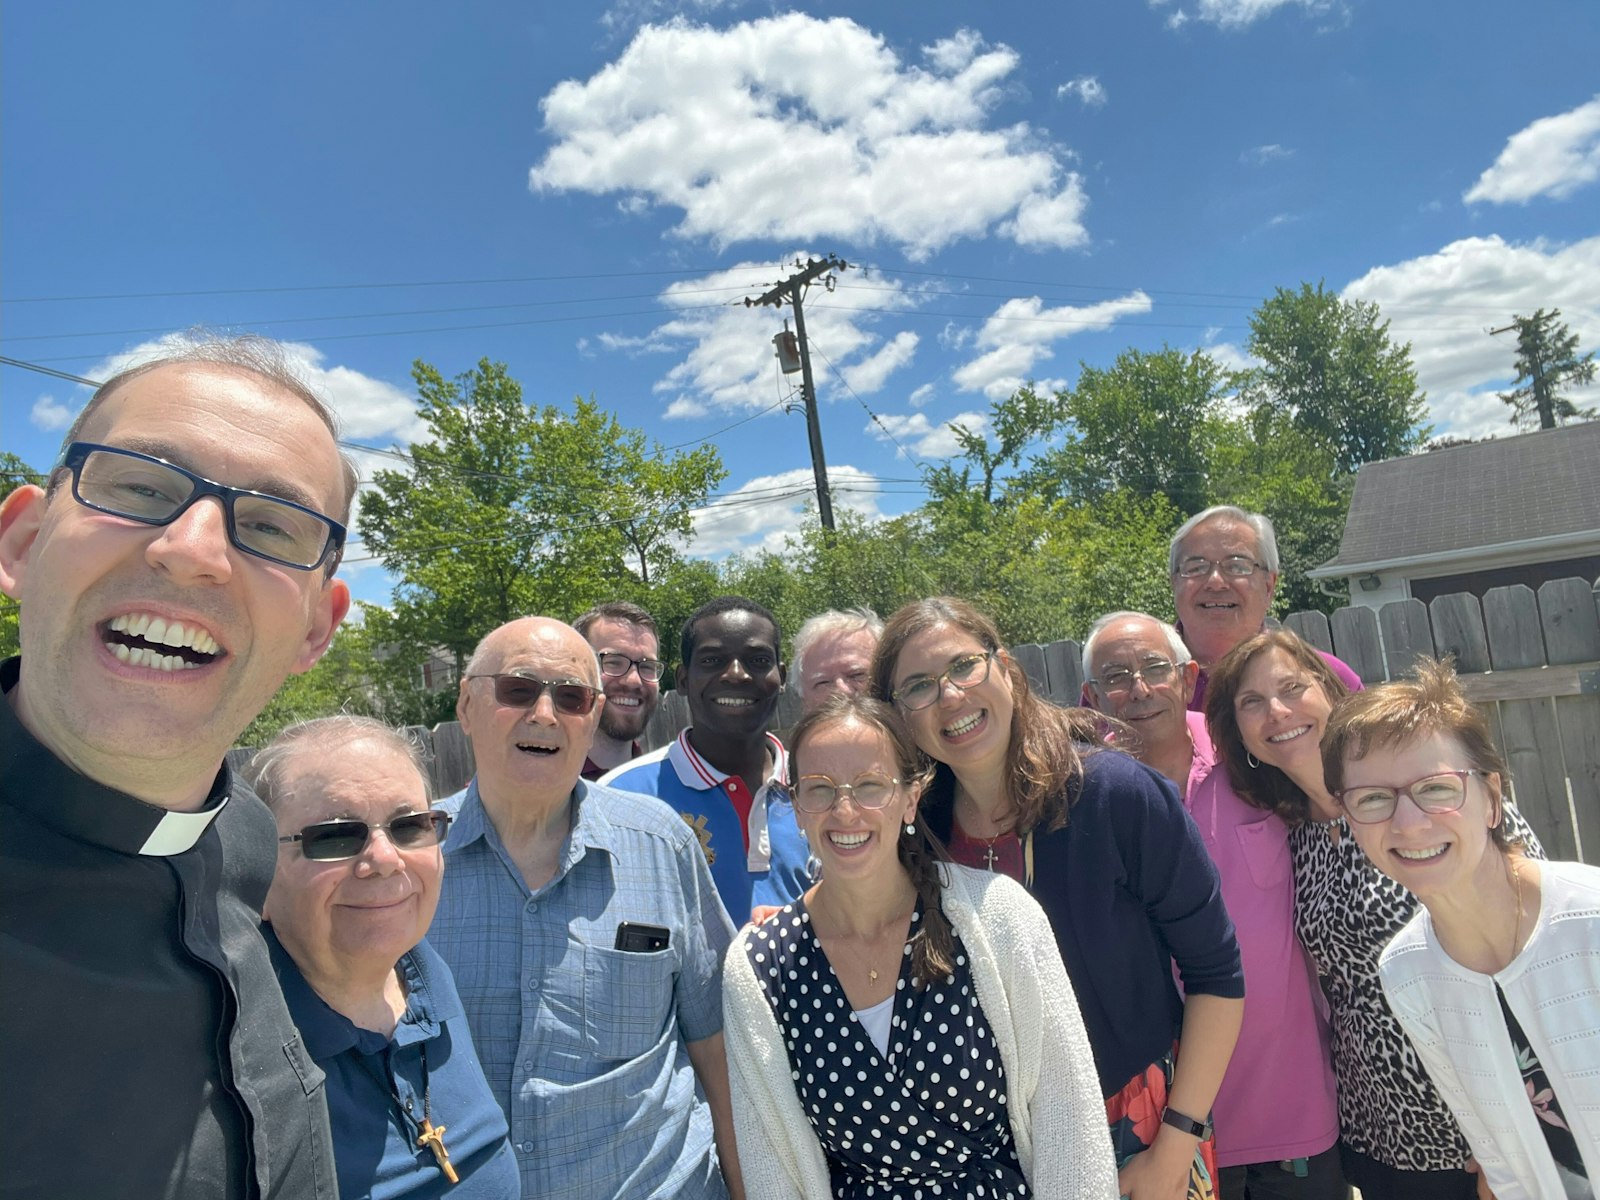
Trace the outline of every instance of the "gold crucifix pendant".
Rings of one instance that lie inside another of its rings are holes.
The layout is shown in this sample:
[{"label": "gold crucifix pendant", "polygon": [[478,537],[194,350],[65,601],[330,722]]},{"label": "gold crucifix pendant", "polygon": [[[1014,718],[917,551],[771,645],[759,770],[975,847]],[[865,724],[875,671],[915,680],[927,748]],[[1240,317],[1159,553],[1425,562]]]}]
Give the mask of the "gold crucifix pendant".
[{"label": "gold crucifix pendant", "polygon": [[425,1117],[421,1122],[417,1143],[419,1147],[429,1149],[435,1157],[441,1170],[450,1184],[459,1183],[459,1176],[449,1159],[449,1153],[442,1138],[447,1127],[434,1125]]}]

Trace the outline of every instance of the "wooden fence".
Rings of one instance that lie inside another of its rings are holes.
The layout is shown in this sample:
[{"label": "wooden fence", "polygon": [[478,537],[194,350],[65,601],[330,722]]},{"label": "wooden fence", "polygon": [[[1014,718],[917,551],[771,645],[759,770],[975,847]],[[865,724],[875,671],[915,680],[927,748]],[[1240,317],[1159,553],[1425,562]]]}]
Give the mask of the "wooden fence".
[{"label": "wooden fence", "polygon": [[[1381,609],[1341,608],[1330,617],[1316,612],[1290,614],[1282,623],[1320,649],[1336,654],[1368,684],[1402,676],[1417,655],[1454,655],[1465,691],[1486,711],[1497,744],[1509,763],[1514,798],[1552,858],[1600,862],[1600,582],[1568,579],[1544,583],[1537,592],[1523,585],[1492,589],[1481,602],[1471,594],[1442,595],[1427,605],[1416,599],[1390,603]],[[1011,647],[1037,691],[1060,704],[1077,704],[1084,679],[1079,644],[1071,640]],[[461,789],[473,774],[472,750],[457,722],[411,729],[431,751],[433,782],[439,796]],[[648,750],[664,745],[689,723],[686,704],[680,693],[665,693],[642,740]],[[785,690],[772,723],[774,730],[791,727],[799,717],[798,694]],[[249,758],[250,750],[235,750],[231,758]]]}]

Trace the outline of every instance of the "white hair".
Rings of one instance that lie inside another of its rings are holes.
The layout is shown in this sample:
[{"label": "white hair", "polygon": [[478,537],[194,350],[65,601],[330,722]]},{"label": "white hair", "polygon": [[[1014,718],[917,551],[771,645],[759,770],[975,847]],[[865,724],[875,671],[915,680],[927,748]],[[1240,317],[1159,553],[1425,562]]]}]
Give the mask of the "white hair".
[{"label": "white hair", "polygon": [[396,757],[407,761],[416,771],[421,781],[425,802],[432,803],[433,795],[427,752],[416,735],[406,729],[396,729],[372,718],[345,713],[298,722],[282,729],[269,744],[257,752],[240,772],[241,777],[270,809],[276,811],[288,793],[292,765],[309,756],[313,765],[337,761],[339,750],[359,742],[375,742]]},{"label": "white hair", "polygon": [[1179,666],[1192,660],[1192,656],[1175,626],[1148,614],[1134,611],[1119,611],[1107,614],[1099,618],[1093,623],[1083,644],[1082,651],[1083,667],[1086,675],[1091,674],[1094,648],[1101,635],[1112,625],[1122,621],[1135,619],[1149,621],[1158,627],[1166,639],[1173,662]]},{"label": "white hair", "polygon": [[1185,521],[1172,536],[1169,546],[1169,576],[1177,573],[1181,542],[1200,526],[1212,521],[1223,521],[1244,525],[1254,532],[1257,542],[1257,552],[1261,563],[1268,572],[1279,573],[1280,565],[1274,527],[1270,519],[1262,514],[1252,513],[1233,505],[1217,505],[1206,509]]},{"label": "white hair", "polygon": [[870,608],[861,606],[845,610],[830,610],[807,619],[796,632],[793,643],[790,682],[795,691],[803,690],[803,663],[806,652],[822,638],[832,636],[846,636],[865,631],[871,634],[875,643],[882,635],[884,621]]}]

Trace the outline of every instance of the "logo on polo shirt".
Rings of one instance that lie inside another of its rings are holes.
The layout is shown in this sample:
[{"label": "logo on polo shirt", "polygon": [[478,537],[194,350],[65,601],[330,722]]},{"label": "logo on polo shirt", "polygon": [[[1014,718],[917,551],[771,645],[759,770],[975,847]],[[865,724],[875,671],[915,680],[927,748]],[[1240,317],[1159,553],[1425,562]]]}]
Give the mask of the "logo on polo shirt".
[{"label": "logo on polo shirt", "polygon": [[680,812],[680,816],[695,833],[701,844],[708,866],[715,863],[716,851],[711,847],[711,831],[707,828],[708,820],[705,814],[692,814],[688,812]]}]

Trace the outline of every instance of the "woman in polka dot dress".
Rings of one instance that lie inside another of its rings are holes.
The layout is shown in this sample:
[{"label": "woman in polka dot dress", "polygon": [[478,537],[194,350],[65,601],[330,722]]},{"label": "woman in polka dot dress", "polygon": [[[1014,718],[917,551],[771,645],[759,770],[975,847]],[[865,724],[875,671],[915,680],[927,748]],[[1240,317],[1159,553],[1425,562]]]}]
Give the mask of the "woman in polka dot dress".
[{"label": "woman in polka dot dress", "polygon": [[724,986],[725,1027],[741,1167],[749,1199],[1007,1200],[1115,1197],[1115,1170],[1087,1037],[1046,918],[1021,887],[1009,879],[940,862],[936,844],[915,819],[924,782],[913,746],[890,705],[846,696],[805,717],[791,736],[790,765],[797,816],[821,865],[821,880],[762,926],[746,928],[728,952]]}]

